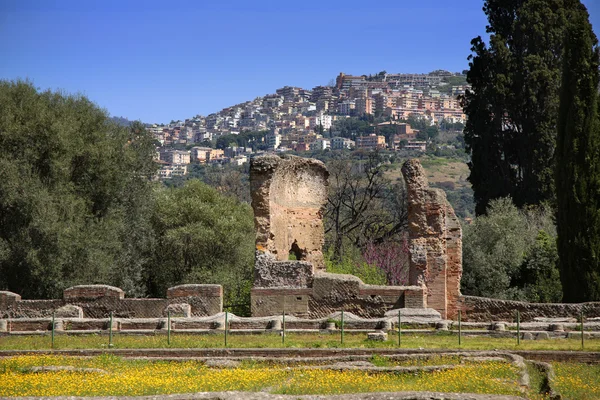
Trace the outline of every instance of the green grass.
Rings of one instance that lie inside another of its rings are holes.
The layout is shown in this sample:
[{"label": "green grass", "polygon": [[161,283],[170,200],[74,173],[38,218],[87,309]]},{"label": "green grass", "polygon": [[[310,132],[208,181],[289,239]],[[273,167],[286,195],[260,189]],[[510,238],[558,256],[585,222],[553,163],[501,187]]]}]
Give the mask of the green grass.
[{"label": "green grass", "polygon": [[[101,396],[105,395],[120,396],[155,395],[174,393],[189,393],[205,391],[261,391],[285,394],[336,394],[369,392],[423,390],[448,392],[492,393],[514,395],[521,394],[517,381],[518,372],[515,367],[506,363],[482,363],[478,365],[459,365],[454,369],[435,372],[420,372],[407,374],[383,373],[372,373],[361,371],[308,370],[296,367],[288,368],[254,365],[232,369],[212,369],[197,361],[176,362],[129,360],[107,355],[85,359],[73,357],[37,356],[14,357],[0,360],[0,397],[27,396]],[[101,372],[77,371],[53,371],[33,374],[29,369],[37,366],[69,366],[77,368],[97,368]]]},{"label": "green grass", "polygon": [[553,363],[556,375],[554,383],[554,388],[566,399],[590,400],[595,399],[600,399],[600,365],[590,365],[571,363]]},{"label": "green grass", "polygon": [[[560,350],[581,351],[581,339],[522,340],[518,346],[515,338],[496,338],[485,336],[463,336],[461,346],[458,346],[458,337],[443,331],[438,334],[420,335],[403,331],[401,348],[492,350],[496,349],[511,350]],[[240,335],[233,334],[228,336],[228,348],[398,348],[398,336],[393,332],[389,332],[389,340],[385,342],[367,341],[366,334],[346,332],[343,346],[340,342],[340,332],[333,334],[305,334],[287,333],[285,344],[281,344],[281,336],[272,334]],[[113,337],[113,344],[116,349],[137,348],[224,348],[224,334],[195,335],[176,333],[172,334],[171,345],[167,345],[167,335],[151,335],[147,336],[121,335],[117,333]],[[108,335],[100,335],[70,336],[62,334],[55,337],[55,349],[108,349]],[[42,350],[52,348],[50,335],[38,336],[0,336],[0,350]],[[585,339],[585,351],[600,351],[600,339]]]},{"label": "green grass", "polygon": [[[369,360],[376,366],[397,366],[457,365],[454,369],[443,371],[402,374],[383,372],[373,373],[358,371],[306,370],[295,364],[289,366],[252,360],[245,361],[238,367],[230,369],[219,369],[207,368],[201,361],[163,361],[133,360],[105,354],[100,356],[85,358],[48,355],[19,356],[0,359],[0,397],[29,396],[131,396],[210,391],[261,391],[286,394],[336,394],[387,391],[427,391],[500,394],[522,396],[532,399],[548,399],[539,393],[543,380],[542,374],[532,365],[528,367],[531,378],[531,388],[523,393],[517,382],[518,370],[512,364],[500,362],[466,362],[455,356],[440,356],[403,360],[392,360],[375,355]],[[592,365],[568,363],[553,363],[556,372],[555,389],[567,399],[591,400],[600,398],[600,365]],[[102,371],[52,371],[41,373],[31,372],[30,367],[69,366],[77,368],[94,368]]]}]

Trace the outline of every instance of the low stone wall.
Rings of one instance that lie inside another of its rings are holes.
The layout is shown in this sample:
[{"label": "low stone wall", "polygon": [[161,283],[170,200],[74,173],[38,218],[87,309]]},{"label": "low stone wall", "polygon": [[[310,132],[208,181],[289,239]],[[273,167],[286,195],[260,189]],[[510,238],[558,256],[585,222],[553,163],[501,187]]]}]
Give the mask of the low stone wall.
[{"label": "low stone wall", "polygon": [[62,299],[42,300],[22,300],[20,295],[10,292],[0,291],[0,318],[39,318],[50,317],[54,313],[64,316],[91,318],[107,318],[112,311],[114,317],[121,318],[153,318],[165,316],[168,311],[176,312],[182,316],[205,316],[217,314],[223,310],[223,293],[221,285],[182,285],[167,289],[167,298],[125,298],[125,292],[119,288],[105,285],[82,285],[69,288],[64,290]]},{"label": "low stone wall", "polygon": [[[252,304],[251,302],[252,315],[256,317],[278,315],[284,312],[301,317],[320,318],[342,310],[364,318],[372,318],[383,317],[387,311],[393,308],[426,308],[424,289],[418,286],[380,286],[364,284],[359,278],[349,275],[318,272],[310,279],[295,280],[303,283],[296,287],[254,287],[251,292]],[[281,262],[273,261],[274,267],[269,269],[277,271],[277,264],[283,263],[287,266],[293,262]]]},{"label": "low stone wall", "polygon": [[600,317],[600,302],[593,302],[576,304],[554,303],[532,303],[517,301],[504,300],[470,296],[461,296],[460,299],[463,320],[484,322],[493,321],[513,321],[516,317],[516,311],[519,311],[521,321],[526,322],[533,321],[535,317],[558,318],[578,318],[581,312],[583,311],[585,318]]}]

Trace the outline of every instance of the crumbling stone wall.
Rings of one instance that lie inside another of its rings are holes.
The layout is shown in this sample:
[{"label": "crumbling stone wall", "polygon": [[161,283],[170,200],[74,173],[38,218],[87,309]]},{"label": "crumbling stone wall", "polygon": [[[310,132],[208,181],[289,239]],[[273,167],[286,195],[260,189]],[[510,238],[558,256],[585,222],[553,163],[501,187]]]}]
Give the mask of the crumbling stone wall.
[{"label": "crumbling stone wall", "polygon": [[460,295],[460,281],[462,274],[462,231],[458,220],[442,189],[430,188],[423,168],[418,160],[412,159],[403,164],[402,171],[407,187],[409,243],[410,260],[409,284],[424,287],[427,293],[427,301],[426,306],[435,309],[445,318],[454,318],[458,311],[458,302]]},{"label": "crumbling stone wall", "polygon": [[222,311],[223,305],[223,293],[221,285],[182,285],[167,289],[167,298],[126,298],[123,289],[106,285],[82,285],[69,288],[64,290],[62,299],[40,300],[22,300],[20,295],[10,292],[0,291],[0,318],[38,318],[51,316],[53,312],[62,312],[68,305],[81,310],[81,315],[86,318],[106,318],[112,312],[115,317],[126,318],[150,318],[163,316],[170,305],[175,304],[179,305],[176,309],[185,309],[188,304],[190,316],[202,316],[213,315]]},{"label": "crumbling stone wall", "polygon": [[533,321],[535,317],[558,318],[579,318],[581,310],[584,312],[585,318],[600,317],[600,302],[593,302],[573,304],[557,303],[532,303],[517,301],[504,300],[471,296],[461,296],[459,304],[462,311],[462,316],[465,321],[483,322],[498,321],[514,321],[516,317],[516,311],[519,311],[522,322],[528,322]]},{"label": "crumbling stone wall", "polygon": [[[412,308],[423,308],[425,303],[424,290],[422,286],[382,286],[365,284],[357,277],[351,275],[327,273],[320,271],[297,279],[298,275],[294,273],[289,274],[290,280],[286,281],[285,278],[271,279],[263,283],[265,286],[259,287],[255,286],[251,292],[251,306],[252,316],[257,317],[279,315],[284,311],[288,314],[292,314],[298,317],[319,318],[327,316],[334,312],[343,310],[364,318],[370,318],[383,317],[387,311],[393,308],[407,307]],[[257,258],[262,269],[274,271],[285,271],[295,264],[309,264],[301,262],[289,262],[279,261],[268,255],[259,255]]]},{"label": "crumbling stone wall", "polygon": [[324,234],[322,216],[325,203],[327,199],[327,186],[328,172],[324,164],[317,160],[291,156],[281,157],[269,155],[253,158],[250,167],[250,180],[256,232],[256,250],[270,253],[280,261],[287,261],[291,252],[295,255],[296,259],[309,262],[318,270],[324,270],[322,249],[324,242]]},{"label": "crumbling stone wall", "polygon": [[[322,250],[324,238],[322,215],[327,198],[327,184],[328,172],[324,164],[316,160],[293,157],[262,156],[254,158],[251,163],[250,178],[255,219],[257,253],[254,271],[254,286],[251,293],[251,308],[253,316],[267,316],[280,314],[284,312],[298,316],[316,318],[328,315],[336,311],[345,310],[362,317],[382,317],[387,310],[404,306],[424,307],[424,290],[421,286],[403,287],[393,287],[365,285],[359,278],[349,275],[325,273]],[[295,255],[296,261],[289,261],[289,253]]]}]

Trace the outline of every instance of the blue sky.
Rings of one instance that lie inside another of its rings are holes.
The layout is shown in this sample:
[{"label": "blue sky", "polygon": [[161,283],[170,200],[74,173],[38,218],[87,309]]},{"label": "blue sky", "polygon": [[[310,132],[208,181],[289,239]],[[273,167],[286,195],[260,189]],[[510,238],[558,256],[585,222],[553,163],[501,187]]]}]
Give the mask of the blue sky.
[{"label": "blue sky", "polygon": [[[385,70],[389,72],[428,72],[435,69],[466,70],[471,38],[485,33],[486,18],[481,9],[484,0],[354,1],[256,1],[250,2],[218,0],[209,1],[59,0],[0,0],[0,79],[29,78],[40,88],[62,89],[68,92],[84,94],[113,115],[150,122],[163,122],[214,112],[228,106],[270,93],[287,84],[307,88],[326,84],[342,71],[351,74],[368,74]],[[597,33],[600,26],[600,0],[584,0]]]}]

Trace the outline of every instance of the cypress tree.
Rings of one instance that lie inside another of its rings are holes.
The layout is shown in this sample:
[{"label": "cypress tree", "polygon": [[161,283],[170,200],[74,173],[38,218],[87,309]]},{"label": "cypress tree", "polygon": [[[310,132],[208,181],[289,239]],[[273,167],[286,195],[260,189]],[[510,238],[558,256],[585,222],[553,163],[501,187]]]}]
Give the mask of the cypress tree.
[{"label": "cypress tree", "polygon": [[517,207],[554,201],[554,179],[556,124],[558,106],[562,50],[568,0],[485,0],[483,9],[488,17],[487,32],[490,36],[487,45],[481,37],[472,40],[472,52],[467,80],[472,87],[465,95],[462,102],[464,112],[468,117],[464,131],[466,147],[471,156],[469,180],[473,187],[477,214],[484,214],[490,201],[496,198],[510,196]]},{"label": "cypress tree", "polygon": [[600,125],[598,114],[599,55],[596,38],[592,30],[586,8],[577,0],[569,0],[573,7],[567,28],[566,34],[557,131],[557,163],[556,172],[558,251],[564,302],[600,301]]}]

